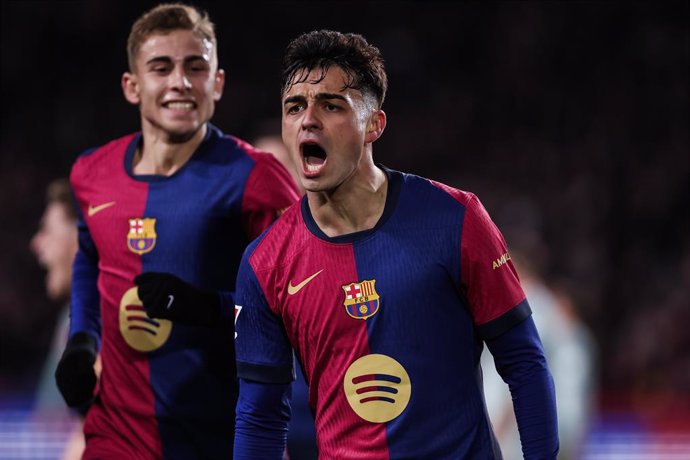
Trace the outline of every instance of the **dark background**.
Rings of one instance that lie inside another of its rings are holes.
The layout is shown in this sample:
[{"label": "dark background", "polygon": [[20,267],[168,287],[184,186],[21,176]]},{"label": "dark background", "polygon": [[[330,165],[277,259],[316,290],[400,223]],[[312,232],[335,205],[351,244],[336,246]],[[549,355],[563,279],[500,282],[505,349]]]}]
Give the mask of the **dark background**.
[{"label": "dark background", "polygon": [[[376,160],[394,168],[430,177],[477,194],[504,232],[510,247],[524,245],[527,234],[537,234],[543,245],[534,249],[548,281],[567,285],[582,318],[593,331],[598,346],[600,405],[622,404],[638,410],[670,414],[687,410],[690,384],[690,155],[688,151],[688,2],[526,1],[490,2],[247,1],[240,10],[224,2],[195,2],[208,10],[217,26],[220,62],[227,74],[226,90],[212,121],[226,131],[251,140],[267,123],[279,130],[279,68],[281,54],[289,39],[302,32],[323,27],[362,34],[383,51],[391,81],[387,100],[388,128],[373,150]],[[3,1],[1,15],[1,60],[0,217],[0,393],[30,392],[49,344],[57,308],[45,298],[42,272],[27,248],[43,211],[45,186],[53,178],[66,175],[79,152],[139,128],[138,110],[123,100],[119,80],[126,67],[125,41],[132,21],[155,2],[100,1]]]}]

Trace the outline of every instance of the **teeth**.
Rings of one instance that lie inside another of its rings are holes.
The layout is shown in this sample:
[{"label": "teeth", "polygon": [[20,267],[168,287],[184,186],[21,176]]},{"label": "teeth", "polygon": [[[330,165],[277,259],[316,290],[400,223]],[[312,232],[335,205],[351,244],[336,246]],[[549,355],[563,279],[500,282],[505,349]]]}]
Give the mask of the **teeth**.
[{"label": "teeth", "polygon": [[189,102],[171,102],[167,104],[167,107],[171,109],[182,110],[192,110],[193,108],[193,103]]},{"label": "teeth", "polygon": [[309,172],[313,172],[317,171],[321,168],[322,164],[311,164],[307,162],[306,164],[306,168]]}]

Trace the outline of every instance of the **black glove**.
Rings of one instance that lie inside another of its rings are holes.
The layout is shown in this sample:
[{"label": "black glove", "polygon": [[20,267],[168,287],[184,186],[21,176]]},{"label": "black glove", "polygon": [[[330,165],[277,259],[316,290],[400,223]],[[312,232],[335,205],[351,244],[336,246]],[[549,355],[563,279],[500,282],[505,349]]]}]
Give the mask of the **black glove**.
[{"label": "black glove", "polygon": [[93,366],[97,356],[97,347],[96,340],[90,335],[84,332],[78,332],[69,339],[65,349],[57,366],[55,376],[57,386],[64,399],[69,407],[78,409],[80,413],[85,414],[93,399],[97,378]]},{"label": "black glove", "polygon": [[148,315],[153,318],[159,318],[171,320],[182,324],[200,326],[213,326],[217,324],[220,318],[220,301],[219,294],[215,291],[210,291],[197,288],[189,284],[175,276],[167,273],[148,272],[136,276],[134,281],[138,288],[138,295]]}]

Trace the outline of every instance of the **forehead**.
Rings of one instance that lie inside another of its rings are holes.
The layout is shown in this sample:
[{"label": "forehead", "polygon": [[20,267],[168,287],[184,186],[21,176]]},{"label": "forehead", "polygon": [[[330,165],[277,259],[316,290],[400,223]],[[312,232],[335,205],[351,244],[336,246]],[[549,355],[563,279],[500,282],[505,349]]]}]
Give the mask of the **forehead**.
[{"label": "forehead", "polygon": [[338,94],[349,99],[361,98],[362,95],[360,91],[345,87],[348,80],[346,73],[340,67],[330,67],[323,78],[321,79],[323,71],[321,68],[314,69],[309,72],[306,79],[304,71],[296,73],[293,82],[297,80],[297,83],[291,83],[288,87],[283,97],[285,98],[299,96],[307,98],[312,98],[321,93]]},{"label": "forehead", "polygon": [[142,62],[146,62],[154,58],[165,56],[173,58],[182,58],[190,56],[201,56],[206,60],[210,61],[215,57],[213,43],[209,40],[204,38],[190,30],[175,30],[168,33],[154,33],[148,36],[143,42],[139,49],[137,57],[137,61]]}]

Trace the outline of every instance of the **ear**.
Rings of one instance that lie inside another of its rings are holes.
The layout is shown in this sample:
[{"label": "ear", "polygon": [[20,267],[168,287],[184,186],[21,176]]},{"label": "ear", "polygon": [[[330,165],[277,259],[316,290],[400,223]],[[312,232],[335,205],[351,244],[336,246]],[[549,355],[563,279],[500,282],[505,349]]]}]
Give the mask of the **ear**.
[{"label": "ear", "polygon": [[125,72],[122,76],[121,80],[121,84],[124,96],[127,101],[134,105],[138,105],[140,102],[139,92],[139,88],[136,74]]},{"label": "ear", "polygon": [[365,137],[365,143],[372,143],[378,139],[382,134],[386,126],[387,119],[384,110],[377,110],[373,112],[367,125],[367,131]]},{"label": "ear", "polygon": [[223,93],[225,80],[225,73],[223,69],[219,69],[215,74],[214,83],[214,93],[213,97],[214,101],[218,102],[221,98]]}]

